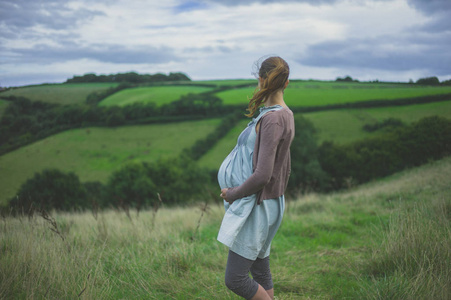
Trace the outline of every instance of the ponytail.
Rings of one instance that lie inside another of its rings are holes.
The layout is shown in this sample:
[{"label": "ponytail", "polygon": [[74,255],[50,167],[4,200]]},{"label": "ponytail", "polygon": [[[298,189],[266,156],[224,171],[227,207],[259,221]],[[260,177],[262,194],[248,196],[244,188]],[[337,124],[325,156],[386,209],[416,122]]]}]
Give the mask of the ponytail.
[{"label": "ponytail", "polygon": [[249,101],[248,108],[249,113],[245,116],[252,117],[261,104],[263,104],[268,97],[274,93],[284,88],[289,76],[289,67],[285,60],[279,57],[269,57],[262,62],[259,68],[258,75],[260,82],[260,89],[256,88],[252,97]]}]

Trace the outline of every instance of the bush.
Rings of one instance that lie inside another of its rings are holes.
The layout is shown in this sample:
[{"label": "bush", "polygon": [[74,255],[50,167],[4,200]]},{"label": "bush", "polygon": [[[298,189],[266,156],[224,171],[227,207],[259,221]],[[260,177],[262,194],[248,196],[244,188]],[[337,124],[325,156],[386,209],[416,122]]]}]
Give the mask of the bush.
[{"label": "bush", "polygon": [[301,116],[297,116],[295,122],[295,136],[290,149],[291,155],[291,174],[287,189],[289,193],[305,192],[323,190],[326,188],[327,174],[322,170],[318,160],[318,150],[316,134],[316,130],[310,121]]},{"label": "bush", "polygon": [[408,126],[402,127],[379,136],[345,145],[338,145],[328,142],[323,143],[319,148],[319,160],[322,168],[331,178],[331,185],[336,189],[346,187],[350,181],[361,183],[388,175],[406,168],[418,166],[432,160],[436,160],[451,154],[451,121],[442,117],[433,116],[425,118]]},{"label": "bush", "polygon": [[145,164],[147,170],[147,174],[156,185],[156,190],[161,196],[165,204],[166,203],[187,203],[193,201],[198,197],[202,197],[204,201],[205,199],[207,188],[211,186],[211,181],[208,171],[198,166],[193,160],[186,156],[183,155],[176,158],[171,158],[161,159],[153,163]]},{"label": "bush", "polygon": [[121,126],[119,125],[124,125],[125,121],[125,117],[122,111],[122,110],[117,107],[111,107],[107,113],[108,115],[106,119],[106,125],[110,127]]},{"label": "bush", "polygon": [[85,187],[80,182],[78,177],[73,173],[64,173],[55,169],[46,169],[40,173],[36,173],[32,178],[27,180],[20,188],[17,196],[9,201],[10,207],[14,208],[18,212],[22,211],[27,213],[36,210],[51,210],[53,209],[66,211],[76,209],[83,209],[88,207],[87,194]]},{"label": "bush", "polygon": [[117,207],[121,207],[127,209],[130,207],[135,207],[139,210],[143,206],[150,205],[155,202],[157,198],[156,191],[156,187],[149,176],[147,176],[147,171],[144,165],[140,163],[133,163],[125,166],[111,175],[106,186],[106,196],[110,203]]},{"label": "bush", "polygon": [[130,164],[113,173],[108,182],[106,189],[106,199],[103,203],[125,208],[132,207],[139,208],[155,204],[158,199],[157,194],[160,194],[162,199],[166,204],[187,203],[199,196],[205,198],[206,192],[211,183],[209,173],[205,170],[197,166],[194,161],[185,156],[175,158],[161,159],[152,163],[138,163]]},{"label": "bush", "polygon": [[401,120],[394,118],[389,118],[379,122],[378,122],[371,124],[365,124],[362,129],[368,132],[373,132],[382,129],[386,128],[391,129],[404,126],[404,124]]},{"label": "bush", "polygon": [[435,77],[430,77],[418,79],[416,82],[417,84],[426,85],[439,85],[440,83],[440,82],[438,78],[434,76]]}]

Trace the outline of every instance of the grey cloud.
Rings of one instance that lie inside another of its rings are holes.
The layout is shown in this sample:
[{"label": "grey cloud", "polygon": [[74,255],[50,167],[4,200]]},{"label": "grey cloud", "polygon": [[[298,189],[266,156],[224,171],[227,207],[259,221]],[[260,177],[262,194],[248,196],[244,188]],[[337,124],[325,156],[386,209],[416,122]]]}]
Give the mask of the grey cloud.
[{"label": "grey cloud", "polygon": [[[308,4],[316,6],[321,5],[328,5],[334,4],[338,2],[342,2],[345,0],[199,0],[196,2],[211,3],[215,3],[228,6],[242,5],[244,4],[246,5],[256,3],[266,4],[271,3],[282,3],[280,2],[289,3],[287,2],[296,3],[308,3]],[[377,2],[381,2],[394,1],[392,0],[373,0],[372,1]]]},{"label": "grey cloud", "polygon": [[419,27],[418,29],[422,31],[434,33],[442,32],[451,31],[451,18],[450,16],[446,14],[446,16],[444,13],[444,15],[436,17],[435,19],[424,25]]},{"label": "grey cloud", "polygon": [[104,15],[99,11],[90,10],[86,8],[73,9],[67,6],[66,1],[52,0],[4,0],[0,2],[0,28],[2,28],[2,32],[0,36],[9,36],[13,35],[18,36],[25,30],[37,25],[43,26],[44,28],[59,29],[66,29],[75,25],[79,22],[92,18],[99,15]]},{"label": "grey cloud", "polygon": [[0,74],[0,86],[3,87],[32,85],[32,84],[55,83],[60,83],[73,76],[73,73],[68,72],[66,73],[47,73],[13,74]]},{"label": "grey cloud", "polygon": [[82,59],[91,59],[103,62],[109,63],[128,64],[159,63],[179,60],[171,48],[165,47],[155,48],[157,47],[141,47],[127,48],[121,45],[91,45],[88,47],[81,47],[70,43],[62,47],[53,47],[46,45],[39,45],[30,49],[21,48],[17,49],[9,49],[9,55],[4,49],[0,49],[3,58],[1,63],[33,63],[44,64]]},{"label": "grey cloud", "polygon": [[451,1],[449,0],[408,0],[409,5],[410,5],[419,10],[427,14],[433,14],[440,13],[446,11],[451,11]]},{"label": "grey cloud", "polygon": [[215,3],[230,6],[248,4],[257,3],[261,3],[263,4],[270,3],[291,2],[308,3],[312,5],[332,4],[342,0],[204,0],[205,2],[210,3]]},{"label": "grey cloud", "polygon": [[[301,64],[310,66],[321,67],[335,67],[339,68],[346,67],[393,71],[405,71],[418,69],[427,70],[429,73],[439,75],[450,75],[451,57],[446,50],[450,48],[450,43],[424,44],[421,40],[409,39],[399,42],[396,38],[382,37],[377,39],[358,39],[343,41],[332,41],[320,43],[309,47],[305,55],[297,60]],[[397,47],[403,43],[403,47]]]},{"label": "grey cloud", "polygon": [[[217,3],[227,5],[235,5],[255,3],[270,3],[289,2],[308,3],[314,5],[333,4],[337,2],[342,2],[345,0],[203,0],[203,2]],[[445,10],[451,10],[451,1],[447,0],[407,0],[409,4],[417,9],[422,11],[426,13],[434,13]],[[374,2],[389,2],[394,0],[371,0]],[[191,3],[195,1],[189,1]]]},{"label": "grey cloud", "polygon": [[424,14],[433,18],[426,24],[415,28],[420,31],[435,33],[440,32],[447,32],[451,31],[451,0],[408,0],[408,4]]},{"label": "grey cloud", "polygon": [[216,52],[227,53],[231,53],[241,49],[238,47],[230,47],[222,45],[217,45],[219,46],[214,46],[194,47],[189,47],[182,50],[186,53],[211,53]]}]

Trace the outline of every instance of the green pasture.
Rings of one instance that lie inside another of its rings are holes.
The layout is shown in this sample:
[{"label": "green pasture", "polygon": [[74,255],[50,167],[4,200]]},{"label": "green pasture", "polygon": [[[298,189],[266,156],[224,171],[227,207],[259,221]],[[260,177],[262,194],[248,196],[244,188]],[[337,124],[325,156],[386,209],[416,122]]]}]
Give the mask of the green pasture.
[{"label": "green pasture", "polygon": [[[306,113],[302,115],[312,122],[317,130],[318,143],[328,140],[337,143],[342,144],[369,137],[376,134],[367,132],[362,129],[365,124],[369,124],[389,118],[396,118],[408,123],[413,122],[428,116],[436,115],[450,118],[451,114],[451,101],[444,101],[425,104],[418,104],[406,106],[400,106],[377,108],[333,110],[329,111]],[[209,151],[199,161],[202,166],[214,168],[218,168],[223,160],[235,145],[239,134],[250,120],[246,119],[237,125]]]},{"label": "green pasture", "polygon": [[14,151],[0,156],[0,206],[6,204],[6,200],[14,196],[21,184],[38,172],[46,168],[56,168],[65,172],[72,171],[76,173],[82,181],[106,181],[110,173],[129,161],[153,161],[163,157],[175,156],[180,154],[182,150],[191,146],[199,139],[203,138],[215,129],[221,120],[216,118],[208,120],[141,126],[129,126],[114,128],[99,128],[95,127],[65,131]]},{"label": "green pasture", "polygon": [[119,106],[123,106],[139,102],[140,103],[147,103],[152,102],[158,105],[169,103],[179,99],[182,96],[191,93],[196,94],[208,91],[213,88],[198,86],[187,86],[165,86],[143,87],[126,89],[118,92],[108,97],[100,102],[98,106],[111,106],[115,105]]},{"label": "green pasture", "polygon": [[[403,84],[362,83],[319,82],[296,81],[289,84],[285,91],[284,98],[287,105],[294,107],[322,106],[326,105],[348,103],[370,100],[391,100],[396,99],[440,94],[451,93],[451,86],[441,87],[422,86]],[[223,91],[216,94],[227,105],[246,104],[248,99],[252,97],[255,87],[248,87]]]},{"label": "green pasture", "polygon": [[8,101],[2,100],[0,98],[0,119],[2,116],[4,111],[8,105]]},{"label": "green pasture", "polygon": [[33,101],[39,101],[66,105],[69,104],[84,104],[87,96],[93,92],[99,92],[107,89],[111,87],[114,87],[118,84],[114,83],[75,83],[73,84],[49,84],[14,88],[0,93],[0,98],[3,96],[14,96],[19,97],[19,96],[27,98]]},{"label": "green pasture", "polygon": [[238,137],[241,132],[247,125],[250,121],[250,119],[244,119],[241,121],[233,128],[221,139],[199,160],[199,164],[204,167],[214,170],[218,170],[222,162],[235,146],[237,142]]},{"label": "green pasture", "polygon": [[378,133],[368,133],[361,128],[366,124],[370,124],[390,118],[394,118],[399,119],[406,123],[411,123],[425,117],[436,115],[448,118],[451,116],[451,101],[444,102],[438,102],[405,106],[385,107],[381,108],[361,109],[336,110],[330,111],[307,113],[303,115],[313,123],[318,132],[318,142],[320,143],[327,140],[342,144],[369,137]]},{"label": "green pasture", "polygon": [[[451,299],[451,275],[449,264],[451,257],[451,237],[449,211],[451,204],[451,158],[442,160],[346,191],[325,195],[310,194],[287,200],[282,224],[272,243],[270,260],[275,296],[278,300],[375,299]],[[0,299],[17,299],[45,298],[54,299],[203,299],[236,300],[241,299],[226,288],[224,278],[228,249],[216,240],[224,212],[222,201],[212,202],[207,194],[203,200],[210,200],[201,206],[167,208],[164,204],[160,210],[130,211],[130,218],[121,210],[69,213],[49,212],[48,221],[36,213],[33,217],[3,217],[0,228]]]}]

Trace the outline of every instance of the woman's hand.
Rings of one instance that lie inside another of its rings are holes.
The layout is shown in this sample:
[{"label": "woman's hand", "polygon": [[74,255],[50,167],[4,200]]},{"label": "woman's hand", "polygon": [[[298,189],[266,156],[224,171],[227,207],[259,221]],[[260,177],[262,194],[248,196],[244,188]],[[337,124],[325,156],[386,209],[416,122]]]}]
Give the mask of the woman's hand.
[{"label": "woman's hand", "polygon": [[228,188],[223,188],[225,189],[221,189],[221,192],[220,197],[224,199],[226,202],[230,203],[227,199],[227,194]]}]

